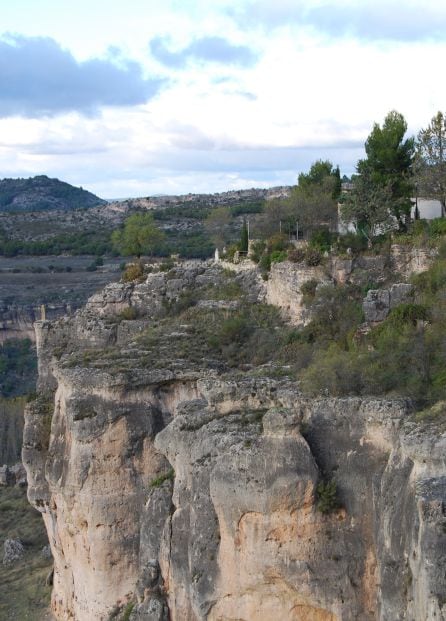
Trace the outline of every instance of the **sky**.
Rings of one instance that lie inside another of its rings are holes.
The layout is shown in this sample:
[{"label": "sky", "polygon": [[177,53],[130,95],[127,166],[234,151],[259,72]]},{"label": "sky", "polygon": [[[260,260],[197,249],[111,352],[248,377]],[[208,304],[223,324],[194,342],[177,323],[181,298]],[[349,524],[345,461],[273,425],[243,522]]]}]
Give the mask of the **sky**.
[{"label": "sky", "polygon": [[446,111],[446,88],[441,61],[446,58],[446,2],[435,0],[179,0],[0,0],[0,178],[45,174],[81,186],[105,198],[208,192],[291,184],[318,159],[327,159],[340,166],[341,174],[352,174],[374,122],[382,123],[388,111],[397,110],[406,118],[409,134],[416,135],[439,110]]}]

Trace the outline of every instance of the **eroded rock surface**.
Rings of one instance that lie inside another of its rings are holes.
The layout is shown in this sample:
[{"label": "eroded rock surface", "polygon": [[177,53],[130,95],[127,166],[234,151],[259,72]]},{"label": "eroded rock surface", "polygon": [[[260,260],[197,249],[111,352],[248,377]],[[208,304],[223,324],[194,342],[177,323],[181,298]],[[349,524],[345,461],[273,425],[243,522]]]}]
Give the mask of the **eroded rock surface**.
[{"label": "eroded rock surface", "polygon": [[[251,374],[226,368],[205,353],[197,357],[190,342],[188,325],[175,325],[159,340],[150,342],[150,330],[162,314],[166,304],[179,303],[192,287],[209,287],[220,278],[218,268],[195,268],[191,271],[152,275],[141,285],[112,285],[71,320],[39,324],[40,398],[27,409],[23,457],[28,473],[29,498],[43,514],[54,559],[53,612],[58,620],[103,621],[132,607],[131,621],[269,621],[274,618],[293,621],[405,620],[430,621],[446,618],[445,431],[440,424],[420,425],[411,418],[410,404],[402,400],[304,398],[292,378],[273,378],[261,367]],[[337,497],[325,513],[319,510],[321,497],[331,480],[336,482]],[[113,319],[127,307],[138,306],[139,317],[126,322]],[[141,322],[150,329],[141,341]],[[178,357],[179,347],[187,347],[188,356]]]}]

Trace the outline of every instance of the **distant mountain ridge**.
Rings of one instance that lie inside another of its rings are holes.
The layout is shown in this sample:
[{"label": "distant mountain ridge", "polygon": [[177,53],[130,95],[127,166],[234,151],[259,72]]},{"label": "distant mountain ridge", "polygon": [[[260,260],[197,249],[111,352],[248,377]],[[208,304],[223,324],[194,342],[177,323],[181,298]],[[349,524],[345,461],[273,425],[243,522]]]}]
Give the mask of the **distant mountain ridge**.
[{"label": "distant mountain ridge", "polygon": [[291,186],[277,186],[270,188],[255,188],[235,190],[230,190],[225,192],[211,193],[202,193],[198,194],[190,193],[182,195],[156,195],[144,197],[123,199],[109,202],[115,207],[120,207],[123,209],[155,209],[183,205],[200,206],[198,205],[217,206],[229,206],[239,203],[261,200],[283,199],[288,197],[291,190]]},{"label": "distant mountain ridge", "polygon": [[7,178],[0,180],[0,212],[24,212],[58,210],[69,210],[92,207],[108,203],[92,193],[55,178],[50,178],[45,175],[39,175],[28,179],[22,178],[15,179]]}]

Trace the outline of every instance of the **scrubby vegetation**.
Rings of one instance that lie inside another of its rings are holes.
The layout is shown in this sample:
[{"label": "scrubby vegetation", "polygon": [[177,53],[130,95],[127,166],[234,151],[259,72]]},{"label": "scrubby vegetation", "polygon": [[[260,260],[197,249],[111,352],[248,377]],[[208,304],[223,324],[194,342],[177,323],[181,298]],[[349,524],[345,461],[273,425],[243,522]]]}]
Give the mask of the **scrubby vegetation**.
[{"label": "scrubby vegetation", "polygon": [[[299,333],[299,339],[313,344],[312,361],[301,375],[302,384],[309,394],[325,393],[335,395],[362,394],[410,396],[420,408],[446,398],[446,301],[446,260],[440,257],[429,270],[413,278],[415,303],[402,304],[393,309],[385,320],[360,338],[355,334],[361,322],[360,309],[353,293],[345,287],[338,288],[338,293],[319,307],[312,322]],[[315,299],[317,305],[319,297],[317,293]]]},{"label": "scrubby vegetation", "polygon": [[41,256],[66,254],[79,255],[90,254],[95,255],[112,254],[112,245],[110,240],[111,230],[107,229],[92,228],[91,230],[81,231],[74,233],[62,233],[46,238],[48,239],[30,240],[17,239],[6,235],[5,231],[0,231],[0,255],[10,257],[21,255]]},{"label": "scrubby vegetation", "polygon": [[42,619],[43,614],[49,605],[51,587],[45,585],[45,580],[52,566],[52,560],[45,558],[41,553],[42,549],[48,542],[44,525],[41,516],[28,502],[26,496],[26,489],[20,488],[0,488],[0,547],[3,551],[4,539],[19,537],[25,548],[25,554],[23,558],[11,566],[4,566],[0,563],[0,618],[34,621]]},{"label": "scrubby vegetation", "polygon": [[334,511],[339,508],[339,502],[337,496],[337,485],[334,479],[327,481],[321,481],[318,485],[316,489],[317,495],[317,501],[316,506],[319,511],[324,514],[328,514]]},{"label": "scrubby vegetation", "polygon": [[174,479],[175,477],[175,472],[172,468],[170,470],[160,475],[154,479],[150,482],[150,486],[151,488],[155,488],[159,487],[166,481],[170,481]]},{"label": "scrubby vegetation", "polygon": [[0,393],[2,397],[12,397],[26,394],[34,389],[35,382],[37,371],[37,364],[35,350],[34,346],[29,339],[11,339],[4,342],[0,347]]}]

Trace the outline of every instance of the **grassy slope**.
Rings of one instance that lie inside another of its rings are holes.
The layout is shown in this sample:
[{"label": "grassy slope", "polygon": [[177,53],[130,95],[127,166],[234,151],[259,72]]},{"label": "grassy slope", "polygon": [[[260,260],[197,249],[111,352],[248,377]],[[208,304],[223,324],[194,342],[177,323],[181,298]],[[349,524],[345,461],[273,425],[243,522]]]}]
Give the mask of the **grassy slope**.
[{"label": "grassy slope", "polygon": [[3,545],[6,538],[19,537],[25,546],[26,552],[24,558],[12,566],[6,567],[0,562],[0,619],[11,621],[41,621],[50,602],[50,587],[45,585],[45,579],[52,566],[52,560],[44,559],[41,554],[41,550],[47,543],[46,531],[40,514],[29,505],[26,496],[26,490],[18,488],[0,488],[0,548],[3,555]]}]

